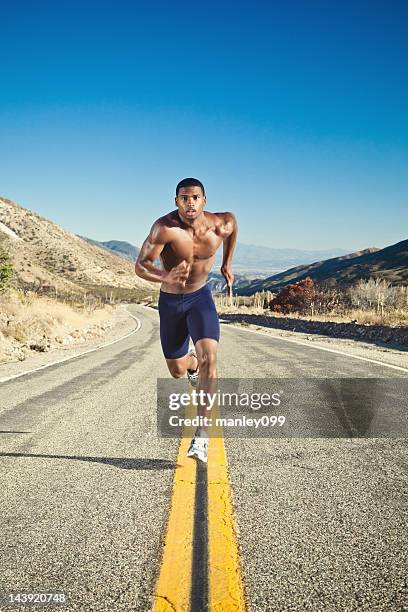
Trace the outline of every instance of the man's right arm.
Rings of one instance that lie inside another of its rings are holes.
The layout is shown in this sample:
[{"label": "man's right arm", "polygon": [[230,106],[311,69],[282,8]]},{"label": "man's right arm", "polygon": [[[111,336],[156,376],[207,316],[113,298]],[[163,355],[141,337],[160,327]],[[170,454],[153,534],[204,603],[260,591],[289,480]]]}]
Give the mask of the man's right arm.
[{"label": "man's right arm", "polygon": [[167,243],[169,243],[168,229],[162,225],[158,220],[153,225],[149,234],[142,246],[135,265],[135,272],[139,277],[152,282],[165,282],[176,287],[184,287],[190,270],[190,265],[184,260],[170,270],[161,270],[154,265],[154,261],[157,259]]},{"label": "man's right arm", "polygon": [[154,282],[162,282],[168,273],[166,270],[161,270],[154,265],[154,261],[157,259],[164,248],[167,241],[166,236],[166,228],[162,226],[159,222],[155,222],[152,227],[148,236],[142,246],[135,264],[135,271],[136,275],[146,280]]}]

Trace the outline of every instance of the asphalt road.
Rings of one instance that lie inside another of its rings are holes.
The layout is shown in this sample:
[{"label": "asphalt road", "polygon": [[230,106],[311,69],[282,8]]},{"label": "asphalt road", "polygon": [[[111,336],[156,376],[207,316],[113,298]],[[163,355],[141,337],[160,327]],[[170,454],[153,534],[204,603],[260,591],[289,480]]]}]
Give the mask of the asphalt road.
[{"label": "asphalt road", "polygon": [[[157,313],[133,305],[128,309],[139,317],[143,325],[136,334],[109,347],[0,385],[0,484],[2,495],[0,510],[0,591],[64,592],[70,597],[69,610],[150,610],[160,561],[179,441],[159,438],[156,431],[156,378],[168,376],[159,345]],[[408,610],[407,578],[407,444],[405,439],[269,439],[230,439],[225,440],[248,610],[259,611],[290,610]],[[283,376],[328,378],[347,377],[403,379],[407,374],[374,364],[232,328],[223,325],[219,356],[220,377],[270,378]]]}]

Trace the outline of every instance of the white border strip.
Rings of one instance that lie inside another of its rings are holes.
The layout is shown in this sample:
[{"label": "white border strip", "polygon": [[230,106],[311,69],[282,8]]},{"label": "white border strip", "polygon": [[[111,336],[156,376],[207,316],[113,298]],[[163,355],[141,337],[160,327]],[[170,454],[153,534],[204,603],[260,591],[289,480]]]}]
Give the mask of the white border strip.
[{"label": "white border strip", "polygon": [[91,349],[89,349],[81,353],[58,360],[54,362],[46,364],[37,368],[30,370],[25,371],[11,376],[0,379],[0,384],[26,375],[32,373],[42,370],[57,364],[65,362],[95,351],[108,346],[112,345],[129,337],[138,331],[139,331],[142,325],[140,319],[132,314],[126,309],[125,310],[130,316],[137,321],[137,325],[134,330],[120,338]]},{"label": "white border strip", "polygon": [[[294,339],[270,335],[261,331],[249,329],[228,323],[228,327],[233,327],[233,328],[248,332],[262,335],[262,336],[284,341],[308,347],[309,348],[316,349],[341,355],[364,361],[374,363],[374,364],[394,369],[408,373],[408,368],[406,368],[369,358],[351,354],[338,350],[309,344],[309,343]],[[223,321],[227,323],[227,320]],[[275,327],[270,329],[276,329]]]}]

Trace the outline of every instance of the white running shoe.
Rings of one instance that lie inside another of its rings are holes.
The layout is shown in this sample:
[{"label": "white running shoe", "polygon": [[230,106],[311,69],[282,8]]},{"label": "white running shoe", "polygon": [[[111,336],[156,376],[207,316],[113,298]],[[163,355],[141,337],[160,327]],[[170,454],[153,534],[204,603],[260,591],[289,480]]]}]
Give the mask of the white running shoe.
[{"label": "white running shoe", "polygon": [[[199,375],[199,370],[197,365],[197,369],[195,371],[189,370],[187,368],[187,377],[192,387],[197,387]],[[193,355],[197,357],[194,349],[191,349],[188,353],[188,355]]]},{"label": "white running shoe", "polygon": [[195,458],[207,464],[208,458],[208,436],[200,437],[194,436],[191,441],[190,447],[187,452],[187,456]]}]

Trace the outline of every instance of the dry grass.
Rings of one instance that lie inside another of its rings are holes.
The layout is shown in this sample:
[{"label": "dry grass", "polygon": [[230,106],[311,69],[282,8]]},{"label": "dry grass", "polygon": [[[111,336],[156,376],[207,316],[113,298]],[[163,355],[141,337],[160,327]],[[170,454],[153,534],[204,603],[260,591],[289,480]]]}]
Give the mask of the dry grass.
[{"label": "dry grass", "polygon": [[[13,311],[17,311],[28,322],[32,319],[44,319],[66,325],[76,327],[80,327],[89,324],[90,320],[97,322],[107,319],[111,315],[112,308],[108,306],[100,308],[89,306],[84,307],[81,304],[73,305],[31,293],[31,294],[22,295],[14,304],[9,302],[4,304],[5,308]],[[2,309],[4,305],[0,303]]]},{"label": "dry grass", "polygon": [[97,335],[103,330],[104,326],[108,326],[112,316],[113,306],[105,305],[96,307],[80,304],[69,304],[33,294],[26,294],[15,290],[11,290],[6,293],[0,293],[0,361],[9,361],[16,358],[21,360],[25,358],[30,350],[47,350],[54,345],[59,345],[82,341],[85,334],[92,334]]},{"label": "dry grass", "polygon": [[270,310],[259,307],[247,306],[225,305],[225,301],[222,306],[215,300],[217,311],[228,314],[269,314]]},{"label": "dry grass", "polygon": [[293,312],[287,314],[271,311],[267,306],[274,294],[265,291],[257,293],[252,296],[235,296],[228,298],[224,295],[215,295],[215,301],[218,312],[228,314],[262,314],[268,316],[326,322],[347,323],[353,322],[364,325],[401,326],[408,326],[408,286],[391,286],[387,281],[379,279],[362,280],[355,286],[345,290],[338,289],[324,290],[320,295],[304,312]]},{"label": "dry grass", "polygon": [[350,312],[349,317],[353,320],[357,320],[357,322],[362,324],[377,325],[401,326],[408,325],[408,312],[401,309],[397,309],[388,311],[385,311],[383,315],[379,314],[376,310],[368,310],[355,309]]}]

